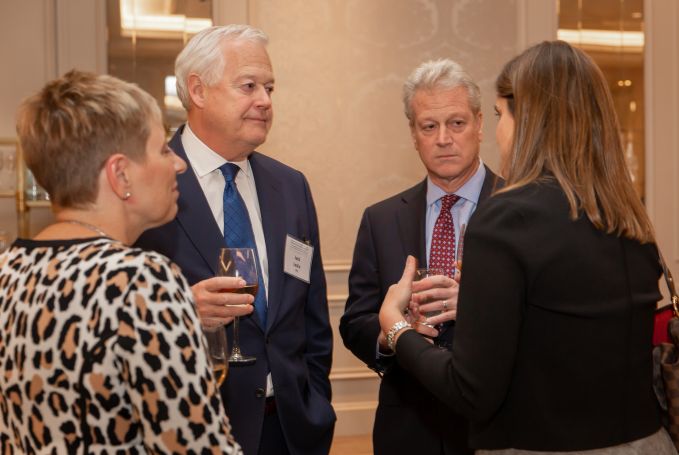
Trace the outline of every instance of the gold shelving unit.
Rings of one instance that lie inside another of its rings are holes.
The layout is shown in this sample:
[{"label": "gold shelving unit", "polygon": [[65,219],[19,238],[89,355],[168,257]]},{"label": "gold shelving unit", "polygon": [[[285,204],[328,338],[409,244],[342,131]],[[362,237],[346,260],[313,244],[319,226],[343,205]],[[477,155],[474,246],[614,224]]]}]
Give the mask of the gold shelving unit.
[{"label": "gold shelving unit", "polygon": [[[0,138],[0,146],[11,146],[15,148],[16,158],[15,163],[17,162],[19,157],[19,153],[18,148],[19,148],[18,141],[15,139],[4,138]],[[17,196],[15,191],[0,191],[0,198],[16,198]],[[16,186],[14,187],[18,188],[18,181]],[[16,166],[17,170],[18,173],[18,166]]]},{"label": "gold shelving unit", "polygon": [[17,234],[21,237],[28,237],[30,234],[30,209],[35,208],[47,208],[51,207],[50,201],[45,201],[41,200],[35,201],[26,199],[25,192],[25,187],[26,183],[25,176],[26,171],[23,157],[23,153],[17,138],[0,138],[0,145],[7,145],[15,147],[16,159],[16,180],[15,191],[4,191],[0,192],[0,198],[15,198],[16,202],[17,222]]}]

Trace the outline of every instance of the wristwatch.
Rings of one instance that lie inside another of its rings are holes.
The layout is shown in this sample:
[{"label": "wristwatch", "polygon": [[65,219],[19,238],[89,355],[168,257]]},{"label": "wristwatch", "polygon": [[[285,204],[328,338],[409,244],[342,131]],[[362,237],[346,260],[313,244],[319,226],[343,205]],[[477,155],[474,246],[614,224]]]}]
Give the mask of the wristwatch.
[{"label": "wristwatch", "polygon": [[394,340],[395,337],[398,332],[406,328],[412,328],[411,324],[404,320],[402,320],[397,322],[391,327],[386,336],[387,346],[393,351],[395,351]]}]

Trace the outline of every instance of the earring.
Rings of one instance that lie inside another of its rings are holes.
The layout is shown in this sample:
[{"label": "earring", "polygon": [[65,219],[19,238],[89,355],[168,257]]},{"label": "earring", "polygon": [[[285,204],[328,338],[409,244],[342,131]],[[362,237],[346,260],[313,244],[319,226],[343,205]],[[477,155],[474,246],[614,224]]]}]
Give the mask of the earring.
[{"label": "earring", "polygon": [[128,200],[131,196],[131,194],[129,191],[124,194],[122,199],[124,200]]}]

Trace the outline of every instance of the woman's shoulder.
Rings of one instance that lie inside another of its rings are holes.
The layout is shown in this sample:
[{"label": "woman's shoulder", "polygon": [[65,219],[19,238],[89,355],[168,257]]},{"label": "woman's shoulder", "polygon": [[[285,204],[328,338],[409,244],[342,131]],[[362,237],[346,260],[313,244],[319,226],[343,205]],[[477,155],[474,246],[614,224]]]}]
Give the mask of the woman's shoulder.
[{"label": "woman's shoulder", "polygon": [[521,207],[541,206],[548,205],[553,199],[565,200],[565,195],[558,182],[552,177],[547,176],[520,186],[501,189],[489,198],[487,202],[494,203],[509,204]]},{"label": "woman's shoulder", "polygon": [[[177,265],[171,261],[165,256],[159,253],[125,245],[116,241],[101,245],[101,259],[107,261],[107,265],[103,272],[106,278],[105,282],[106,294],[110,296],[120,295],[123,301],[135,307],[142,306],[144,310],[153,308],[157,311],[163,311],[169,307],[177,311],[187,310],[184,304],[192,304],[193,296],[190,286]],[[147,306],[146,301],[154,301],[153,307]]]},{"label": "woman's shoulder", "polygon": [[105,250],[102,255],[102,258],[110,257],[114,258],[119,267],[131,267],[137,270],[140,274],[159,281],[170,282],[179,281],[185,285],[185,280],[179,267],[168,258],[162,254],[154,251],[147,250],[137,247],[132,247],[119,243],[111,243],[107,246],[104,246]]},{"label": "woman's shoulder", "polygon": [[548,178],[544,178],[521,186],[499,191],[486,200],[484,204],[479,207],[479,211],[504,212],[511,212],[525,216],[538,216],[542,213],[553,213],[556,211],[568,210],[568,203],[565,195],[558,183],[554,179]]},{"label": "woman's shoulder", "polygon": [[498,192],[479,205],[470,222],[470,229],[474,224],[475,230],[489,231],[495,236],[511,235],[512,231],[520,231],[522,236],[526,235],[530,236],[531,232],[542,229],[546,226],[567,222],[569,218],[569,207],[564,193],[555,181],[548,179],[544,179],[518,187]]},{"label": "woman's shoulder", "polygon": [[59,260],[64,263],[66,268],[80,269],[86,275],[96,274],[106,276],[108,281],[115,280],[121,280],[127,282],[140,281],[162,282],[172,285],[178,284],[183,289],[188,287],[179,267],[162,254],[156,252],[128,246],[120,242],[105,238],[98,238],[69,241],[41,241],[23,240],[15,245],[22,248],[28,255],[39,257],[46,256],[54,260]]}]

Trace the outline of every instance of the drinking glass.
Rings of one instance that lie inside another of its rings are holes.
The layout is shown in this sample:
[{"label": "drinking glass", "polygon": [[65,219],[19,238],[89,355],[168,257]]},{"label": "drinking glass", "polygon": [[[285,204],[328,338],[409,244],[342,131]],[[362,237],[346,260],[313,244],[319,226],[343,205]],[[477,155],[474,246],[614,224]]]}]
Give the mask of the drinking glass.
[{"label": "drinking glass", "polygon": [[3,230],[0,229],[0,253],[4,252],[10,246],[9,243],[9,237],[7,231]]},{"label": "drinking glass", "polygon": [[[219,256],[219,260],[217,276],[235,277],[242,278],[246,284],[243,288],[223,289],[222,292],[237,293],[247,293],[255,297],[258,291],[258,279],[256,263],[256,256],[253,248],[221,248]],[[229,363],[236,365],[247,365],[255,362],[257,358],[242,353],[240,349],[239,336],[239,317],[235,317],[233,324],[233,346],[229,359]]]},{"label": "drinking glass", "polygon": [[15,151],[9,147],[0,146],[0,191],[7,192],[14,192],[16,185]]},{"label": "drinking glass", "polygon": [[[425,278],[433,276],[445,275],[444,270],[439,268],[417,268],[415,274],[414,281],[419,281]],[[442,310],[436,310],[424,313],[421,313],[427,318],[435,316],[441,314]],[[424,324],[432,327],[434,326],[428,324]]]},{"label": "drinking glass", "polygon": [[7,181],[8,190],[14,192],[16,189],[16,157],[15,152],[12,150],[7,152],[5,159],[5,168],[7,173],[8,173],[6,181]]},{"label": "drinking glass", "polygon": [[462,267],[462,262],[464,241],[464,237],[466,230],[466,224],[462,223],[460,227],[460,231],[458,235],[457,248],[455,254],[453,277],[459,280],[461,275]]},{"label": "drinking glass", "polygon": [[211,362],[214,373],[215,380],[219,388],[224,381],[228,373],[229,362],[228,361],[229,357],[225,326],[224,322],[218,319],[202,318],[201,323],[208,346],[208,355]]}]

